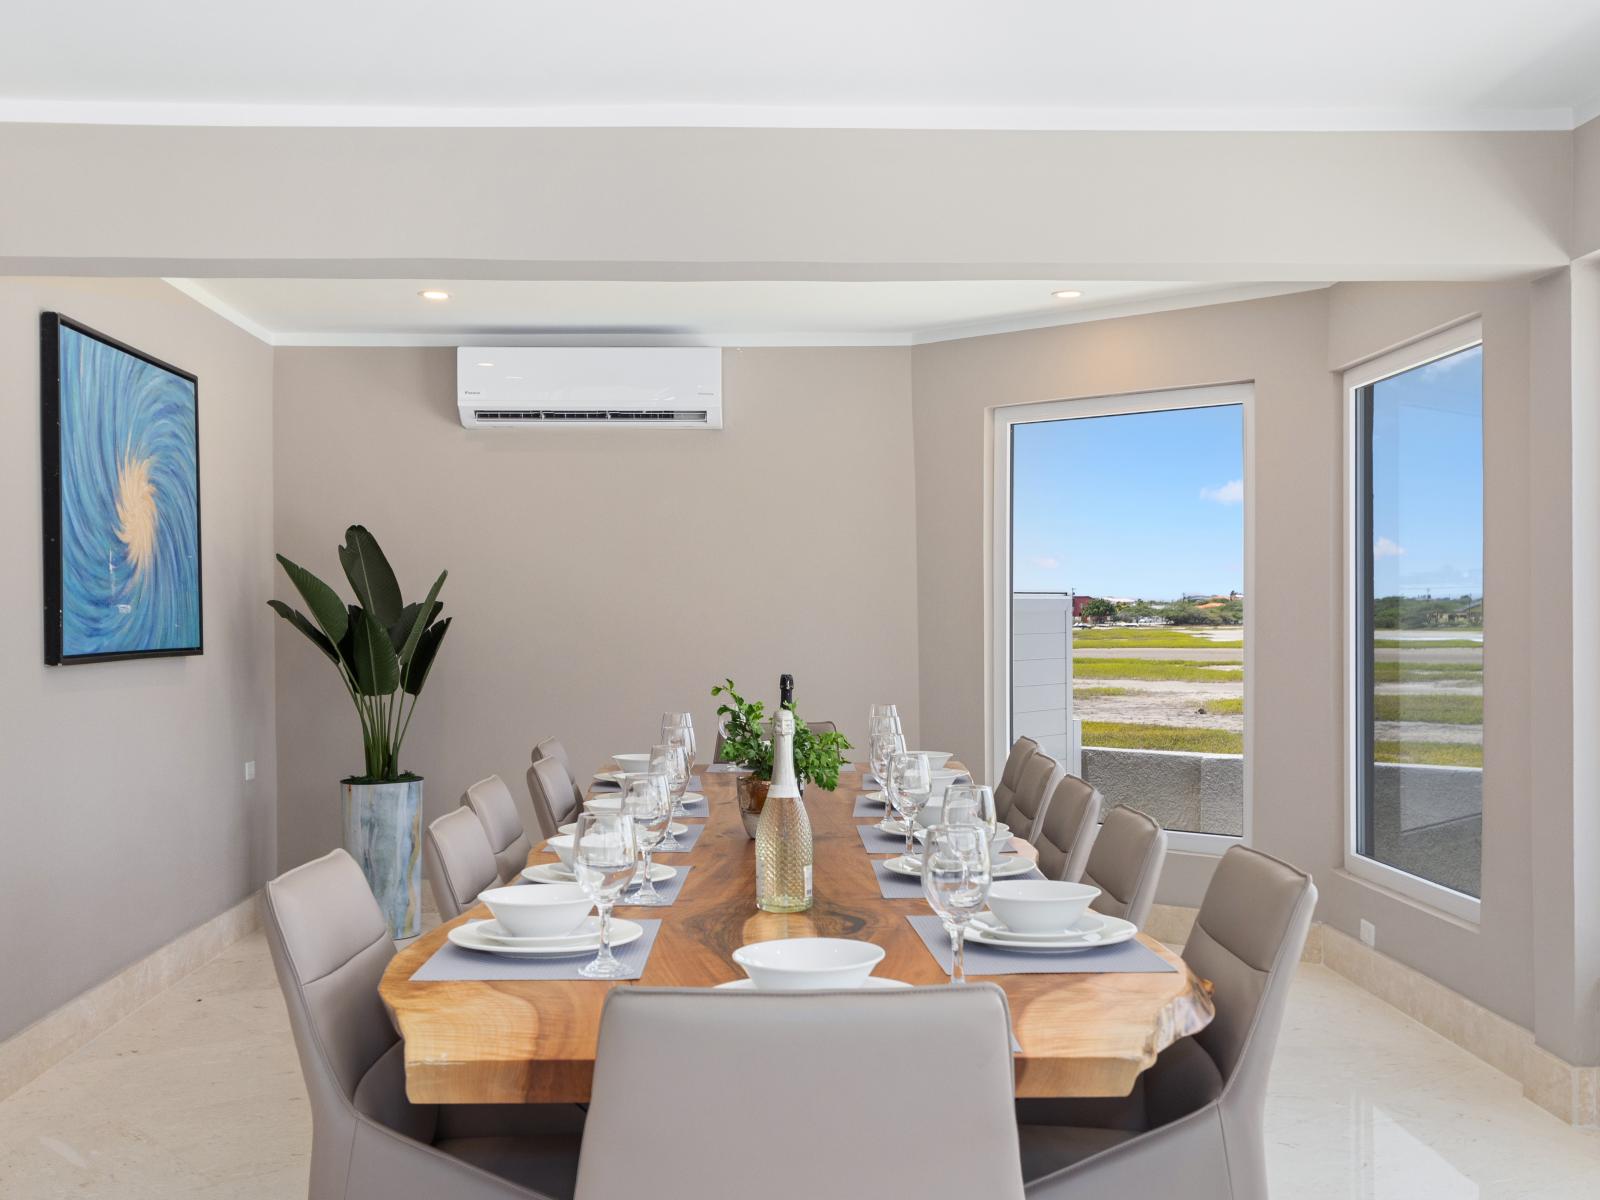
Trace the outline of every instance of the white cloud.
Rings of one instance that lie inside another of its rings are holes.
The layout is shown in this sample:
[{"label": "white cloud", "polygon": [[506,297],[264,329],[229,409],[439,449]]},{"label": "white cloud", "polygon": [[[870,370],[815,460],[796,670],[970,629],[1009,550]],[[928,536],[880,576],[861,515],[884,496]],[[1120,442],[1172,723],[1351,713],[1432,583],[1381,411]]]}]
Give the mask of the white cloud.
[{"label": "white cloud", "polygon": [[1056,557],[1050,556],[1034,556],[1031,560],[1032,565],[1037,568],[1044,570],[1052,570],[1057,569],[1060,565],[1059,561]]},{"label": "white cloud", "polygon": [[1396,558],[1406,554],[1405,549],[1392,540],[1380,535],[1375,541],[1373,551],[1374,559]]},{"label": "white cloud", "polygon": [[1240,504],[1244,497],[1244,485],[1242,480],[1235,479],[1217,487],[1202,487],[1200,491],[1200,497],[1205,500],[1227,505]]}]

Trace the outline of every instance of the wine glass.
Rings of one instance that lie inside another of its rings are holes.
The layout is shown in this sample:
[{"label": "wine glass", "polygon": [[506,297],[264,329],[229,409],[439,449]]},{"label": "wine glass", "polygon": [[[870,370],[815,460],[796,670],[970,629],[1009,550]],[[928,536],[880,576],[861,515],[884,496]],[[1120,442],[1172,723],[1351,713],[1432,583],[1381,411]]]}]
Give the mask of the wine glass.
[{"label": "wine glass", "polygon": [[673,804],[667,777],[661,773],[632,777],[623,798],[623,811],[633,819],[642,869],[639,885],[627,901],[630,906],[659,906],[669,903],[656,890],[651,874],[651,856],[668,830]]},{"label": "wine glass", "polygon": [[585,811],[578,816],[573,859],[575,875],[584,891],[594,902],[600,916],[600,947],[596,959],[581,968],[578,974],[587,978],[616,978],[627,973],[627,969],[612,953],[610,945],[612,909],[624,888],[632,879],[637,865],[637,841],[633,818],[627,812],[607,811]]},{"label": "wine glass", "polygon": [[675,740],[672,735],[676,732],[681,732],[687,770],[692,776],[697,750],[697,746],[691,713],[686,712],[671,712],[663,714],[661,722],[661,741],[670,742]]},{"label": "wine glass", "polygon": [[888,773],[885,789],[891,804],[905,824],[906,847],[905,854],[908,859],[915,857],[915,817],[929,801],[931,794],[931,774],[926,755],[901,751],[893,754],[889,760]]},{"label": "wine glass", "polygon": [[[869,765],[886,801],[888,796],[887,783],[888,765],[894,754],[905,751],[904,739],[885,727],[874,733],[869,743]],[[880,823],[880,828],[890,832],[898,832],[891,824],[892,814],[886,806],[885,816]]]},{"label": "wine glass", "polygon": [[665,775],[670,799],[668,825],[665,837],[658,848],[668,852],[682,850],[682,845],[671,829],[670,822],[675,819],[688,783],[689,769],[687,752],[679,740],[675,737],[667,743],[651,747],[650,765],[652,774]]},{"label": "wine glass", "polygon": [[991,882],[989,838],[981,827],[973,824],[931,826],[926,832],[922,877],[924,895],[934,912],[940,916],[951,940],[952,956],[950,979],[951,984],[965,983],[964,960],[964,940],[967,924],[986,904]]},{"label": "wine glass", "polygon": [[1001,847],[996,843],[997,819],[992,789],[986,785],[968,783],[950,785],[945,793],[942,823],[950,825],[971,825],[981,828],[989,839],[991,860],[1001,852]]}]

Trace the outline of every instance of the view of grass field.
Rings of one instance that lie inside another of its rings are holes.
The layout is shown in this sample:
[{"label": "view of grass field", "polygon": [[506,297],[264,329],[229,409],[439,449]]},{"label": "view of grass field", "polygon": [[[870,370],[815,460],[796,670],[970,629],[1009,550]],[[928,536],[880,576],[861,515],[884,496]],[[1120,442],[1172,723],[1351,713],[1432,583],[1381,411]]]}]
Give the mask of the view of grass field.
[{"label": "view of grass field", "polygon": [[1179,649],[1216,647],[1243,648],[1242,634],[1236,638],[1215,637],[1185,632],[1172,628],[1087,628],[1074,630],[1073,641],[1074,649],[1175,648]]},{"label": "view of grass field", "polygon": [[1218,729],[1109,722],[1085,721],[1082,727],[1084,745],[1094,747],[1180,751],[1195,753],[1243,754],[1243,734]]},{"label": "view of grass field", "polygon": [[1481,694],[1451,693],[1431,693],[1409,694],[1380,693],[1374,697],[1375,718],[1379,721],[1406,721],[1449,724],[1481,725],[1483,718],[1483,699]]},{"label": "view of grass field", "polygon": [[1377,685],[1413,682],[1442,682],[1459,681],[1481,685],[1483,670],[1481,663],[1432,662],[1422,661],[1380,660],[1374,664],[1374,680]]},{"label": "view of grass field", "polygon": [[1242,662],[1227,659],[1219,663],[1184,660],[1122,658],[1078,658],[1074,659],[1073,674],[1076,679],[1102,679],[1196,682],[1241,682],[1243,678]]}]

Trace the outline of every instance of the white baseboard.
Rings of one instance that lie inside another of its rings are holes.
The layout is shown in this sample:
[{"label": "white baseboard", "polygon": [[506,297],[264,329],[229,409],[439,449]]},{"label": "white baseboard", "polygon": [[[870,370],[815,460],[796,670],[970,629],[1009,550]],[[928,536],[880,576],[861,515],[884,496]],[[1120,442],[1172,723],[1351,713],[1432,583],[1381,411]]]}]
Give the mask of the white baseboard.
[{"label": "white baseboard", "polygon": [[182,935],[97,986],[85,992],[0,1043],[0,1099],[9,1096],[155,996],[259,926],[259,893],[255,893],[212,919]]}]

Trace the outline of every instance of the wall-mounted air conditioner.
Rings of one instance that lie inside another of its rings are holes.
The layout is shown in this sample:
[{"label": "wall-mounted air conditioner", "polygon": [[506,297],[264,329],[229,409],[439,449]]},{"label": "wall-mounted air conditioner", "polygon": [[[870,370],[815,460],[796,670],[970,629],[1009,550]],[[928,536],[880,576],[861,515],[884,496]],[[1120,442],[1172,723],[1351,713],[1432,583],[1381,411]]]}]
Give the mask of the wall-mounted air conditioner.
[{"label": "wall-mounted air conditioner", "polygon": [[458,349],[457,380],[460,421],[466,427],[512,426],[516,427],[597,426],[721,429],[721,349],[696,347],[647,348],[643,347],[470,347]]}]

